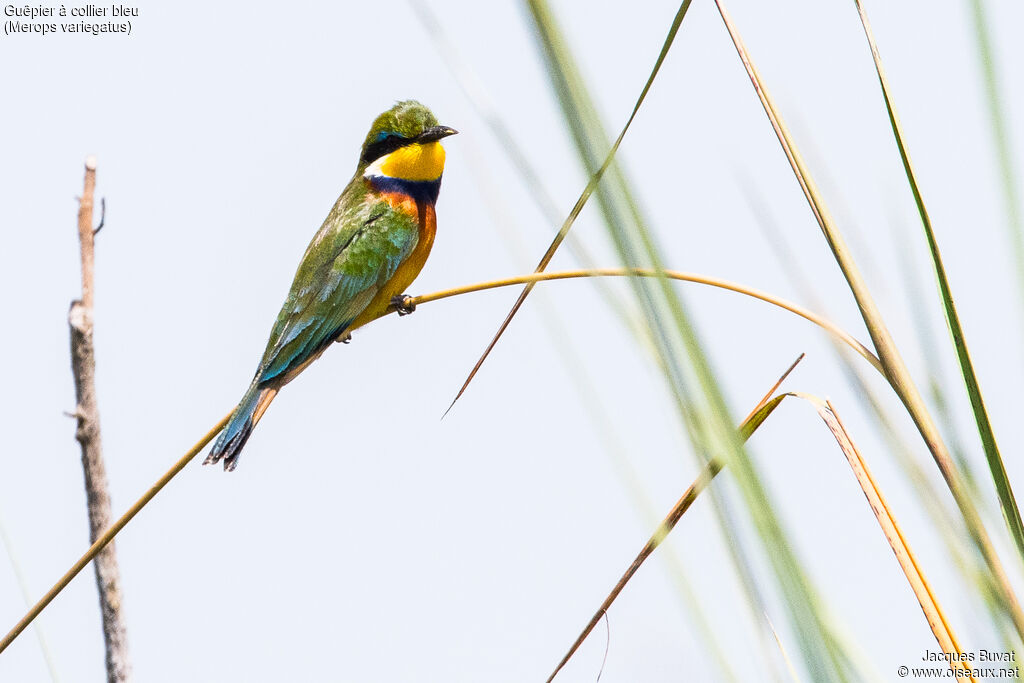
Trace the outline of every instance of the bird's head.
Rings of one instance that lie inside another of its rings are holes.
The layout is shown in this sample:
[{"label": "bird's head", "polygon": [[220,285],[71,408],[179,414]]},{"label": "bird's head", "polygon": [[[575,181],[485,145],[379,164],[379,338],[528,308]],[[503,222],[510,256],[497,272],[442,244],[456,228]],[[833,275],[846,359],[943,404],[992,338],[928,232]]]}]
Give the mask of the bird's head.
[{"label": "bird's head", "polygon": [[438,125],[436,118],[428,108],[413,100],[399,102],[376,118],[363,144],[359,166],[363,176],[383,176],[412,181],[431,181],[439,179],[444,169],[445,153],[438,141],[457,132],[450,127]]}]

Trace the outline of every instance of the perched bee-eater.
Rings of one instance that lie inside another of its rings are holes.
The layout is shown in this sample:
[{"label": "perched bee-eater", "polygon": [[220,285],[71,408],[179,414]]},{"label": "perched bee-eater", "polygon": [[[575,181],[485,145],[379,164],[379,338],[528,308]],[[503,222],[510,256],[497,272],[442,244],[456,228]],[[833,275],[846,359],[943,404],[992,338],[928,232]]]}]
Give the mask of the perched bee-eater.
[{"label": "perched bee-eater", "polygon": [[438,141],[457,132],[439,124],[429,109],[412,100],[400,102],[376,118],[363,144],[356,171],[310,243],[300,263],[285,302],[279,314],[253,380],[203,464],[224,461],[224,470],[233,470],[251,432],[281,388],[317,359],[333,341],[347,341],[351,331],[397,308],[403,313],[399,297],[418,275],[430,251],[436,230],[435,203],[438,197],[446,153]]}]

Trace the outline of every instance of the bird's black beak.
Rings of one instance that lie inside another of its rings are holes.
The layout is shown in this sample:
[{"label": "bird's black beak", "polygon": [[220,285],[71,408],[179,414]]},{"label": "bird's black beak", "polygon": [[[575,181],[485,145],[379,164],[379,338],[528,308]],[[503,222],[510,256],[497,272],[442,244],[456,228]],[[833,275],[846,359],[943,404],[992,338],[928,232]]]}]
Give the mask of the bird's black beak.
[{"label": "bird's black beak", "polygon": [[447,126],[436,126],[425,129],[416,139],[416,141],[422,143],[433,142],[457,133],[459,131]]}]

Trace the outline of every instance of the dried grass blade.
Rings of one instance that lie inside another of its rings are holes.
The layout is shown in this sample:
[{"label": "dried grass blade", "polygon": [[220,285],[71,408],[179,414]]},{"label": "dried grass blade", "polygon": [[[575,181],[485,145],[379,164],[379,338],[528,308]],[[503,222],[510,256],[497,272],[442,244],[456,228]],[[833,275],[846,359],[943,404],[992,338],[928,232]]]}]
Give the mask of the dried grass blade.
[{"label": "dried grass blade", "polygon": [[[567,663],[604,616],[618,596],[646,560],[656,549],[672,530],[699,495],[722,469],[723,463],[719,458],[712,458],[666,516],[587,624],[547,680],[550,683]],[[804,357],[802,353],[777,381],[740,425],[738,430],[743,441],[747,440],[782,401],[786,395],[772,396],[778,388]]]},{"label": "dried grass blade", "polygon": [[931,629],[939,645],[946,654],[950,655],[950,665],[952,669],[965,669],[958,677],[974,680],[959,656],[963,654],[955,635],[918,562],[869,470],[831,403],[812,395],[797,393],[795,395],[811,403],[830,430],[847,459],[852,470],[923,611]]}]

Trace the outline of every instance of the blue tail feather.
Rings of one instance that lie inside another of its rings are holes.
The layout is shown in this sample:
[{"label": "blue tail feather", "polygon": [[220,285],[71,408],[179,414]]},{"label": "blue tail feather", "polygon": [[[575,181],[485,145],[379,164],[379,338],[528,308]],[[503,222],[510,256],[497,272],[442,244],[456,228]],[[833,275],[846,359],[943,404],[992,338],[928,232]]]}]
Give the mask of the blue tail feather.
[{"label": "blue tail feather", "polygon": [[237,465],[237,461],[241,451],[251,434],[256,422],[255,415],[263,395],[263,389],[255,382],[243,397],[205,460],[204,464],[214,464],[223,459],[225,471],[232,471]]}]

